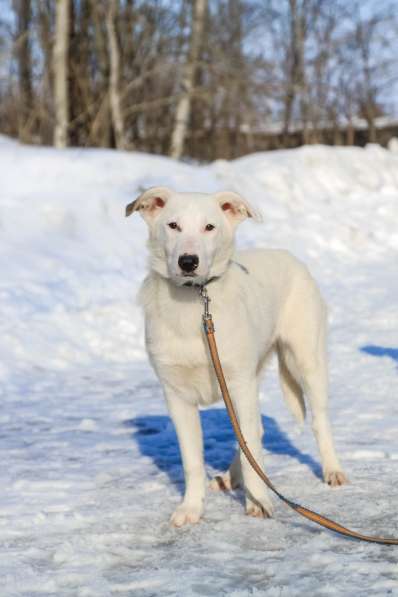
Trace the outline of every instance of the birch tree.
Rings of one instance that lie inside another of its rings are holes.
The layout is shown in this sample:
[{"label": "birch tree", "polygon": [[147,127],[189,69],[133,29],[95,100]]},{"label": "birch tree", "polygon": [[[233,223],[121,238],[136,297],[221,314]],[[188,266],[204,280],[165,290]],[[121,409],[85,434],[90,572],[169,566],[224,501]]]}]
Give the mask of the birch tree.
[{"label": "birch tree", "polygon": [[194,92],[195,78],[197,70],[197,64],[202,43],[204,26],[207,8],[207,0],[194,0],[192,10],[192,17],[190,46],[186,62],[183,67],[181,86],[182,90],[180,98],[177,103],[174,126],[171,142],[170,156],[176,159],[181,158],[187,133],[191,109],[193,90]]},{"label": "birch tree", "polygon": [[109,0],[106,21],[108,41],[109,61],[110,70],[109,81],[109,95],[112,123],[114,131],[116,148],[121,149],[126,149],[128,144],[126,137],[122,107],[121,103],[120,84],[120,53],[116,31],[115,22],[119,9],[119,4],[118,0]]},{"label": "birch tree", "polygon": [[57,0],[56,11],[55,37],[53,55],[54,79],[54,97],[55,119],[54,142],[55,147],[60,148],[65,148],[68,144],[69,109],[68,61],[70,24],[70,0]]}]

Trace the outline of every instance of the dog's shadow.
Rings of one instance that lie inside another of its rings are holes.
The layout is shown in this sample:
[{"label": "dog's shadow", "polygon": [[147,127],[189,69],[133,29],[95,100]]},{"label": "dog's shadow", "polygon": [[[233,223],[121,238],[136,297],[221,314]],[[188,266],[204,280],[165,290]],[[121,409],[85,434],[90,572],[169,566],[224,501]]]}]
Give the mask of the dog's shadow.
[{"label": "dog's shadow", "polygon": [[[160,415],[141,416],[125,421],[124,425],[132,429],[134,439],[137,443],[142,455],[149,457],[161,471],[166,472],[172,482],[182,493],[183,485],[183,477],[182,464],[177,439],[172,421],[168,416]],[[233,457],[236,447],[236,440],[226,411],[222,409],[213,409],[200,412],[204,440],[205,458],[206,462],[217,471],[223,471],[227,469]],[[268,453],[289,456],[310,469],[317,477],[322,478],[321,466],[309,454],[301,452],[281,429],[276,421],[271,417],[261,415],[265,431],[264,446]]]},{"label": "dog's shadow", "polygon": [[386,357],[390,358],[398,364],[398,348],[386,347],[379,346],[375,345],[367,345],[360,347],[361,351],[372,356],[379,357]]}]

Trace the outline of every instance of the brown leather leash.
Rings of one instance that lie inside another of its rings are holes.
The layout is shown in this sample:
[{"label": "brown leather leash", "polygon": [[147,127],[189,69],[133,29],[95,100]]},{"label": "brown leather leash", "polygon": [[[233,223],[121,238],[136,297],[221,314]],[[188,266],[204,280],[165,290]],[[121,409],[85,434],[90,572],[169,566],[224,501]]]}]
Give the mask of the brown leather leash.
[{"label": "brown leather leash", "polygon": [[258,464],[248,447],[239,425],[238,421],[228,389],[223,372],[218,352],[215,336],[215,331],[212,316],[209,312],[209,299],[206,287],[200,286],[199,292],[204,304],[203,324],[214,368],[218,381],[224,402],[240,447],[250,464],[257,474],[263,481],[277,496],[281,500],[291,508],[304,517],[328,529],[345,536],[368,542],[386,545],[398,545],[398,539],[377,537],[368,536],[351,530],[328,518],[302,506],[290,500],[279,492]]}]

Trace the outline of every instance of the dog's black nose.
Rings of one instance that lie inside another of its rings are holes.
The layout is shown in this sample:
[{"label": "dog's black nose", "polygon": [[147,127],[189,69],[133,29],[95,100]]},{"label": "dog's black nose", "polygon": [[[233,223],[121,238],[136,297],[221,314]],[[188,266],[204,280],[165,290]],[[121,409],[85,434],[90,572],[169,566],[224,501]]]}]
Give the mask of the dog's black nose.
[{"label": "dog's black nose", "polygon": [[192,255],[184,254],[179,257],[178,262],[179,267],[185,272],[188,273],[194,272],[193,271],[198,267],[199,263],[199,257],[196,255]]}]

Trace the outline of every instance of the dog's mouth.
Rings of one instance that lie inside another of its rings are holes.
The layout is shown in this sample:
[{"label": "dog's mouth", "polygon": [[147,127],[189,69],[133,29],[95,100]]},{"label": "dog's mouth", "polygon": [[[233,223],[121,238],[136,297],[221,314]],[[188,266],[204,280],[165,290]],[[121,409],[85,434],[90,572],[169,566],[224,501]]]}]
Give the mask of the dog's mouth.
[{"label": "dog's mouth", "polygon": [[174,279],[175,283],[179,286],[188,287],[199,287],[207,283],[207,277],[204,277],[195,273],[191,272],[192,273],[182,273]]},{"label": "dog's mouth", "polygon": [[181,273],[176,276],[170,277],[171,281],[178,287],[188,287],[199,288],[205,286],[210,283],[216,280],[221,276],[217,275],[203,275],[197,274],[192,272],[183,274]]},{"label": "dog's mouth", "polygon": [[167,276],[171,282],[175,285],[179,287],[199,287],[205,285],[211,276],[210,272],[206,271],[206,268],[201,269],[199,268],[194,271],[184,271],[180,268],[170,267]]},{"label": "dog's mouth", "polygon": [[197,281],[198,275],[194,273],[183,273],[181,277],[185,280],[182,285],[185,287],[199,286],[202,285],[202,282]]},{"label": "dog's mouth", "polygon": [[199,287],[201,285],[197,284],[196,284],[192,281],[188,281],[183,284],[184,287],[191,287],[195,286]]}]

